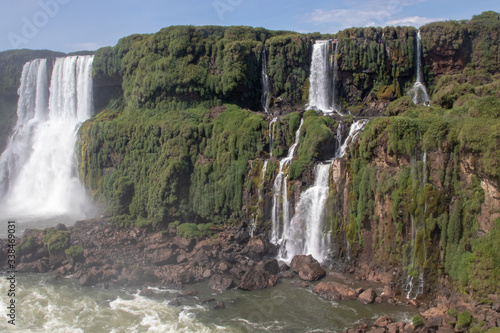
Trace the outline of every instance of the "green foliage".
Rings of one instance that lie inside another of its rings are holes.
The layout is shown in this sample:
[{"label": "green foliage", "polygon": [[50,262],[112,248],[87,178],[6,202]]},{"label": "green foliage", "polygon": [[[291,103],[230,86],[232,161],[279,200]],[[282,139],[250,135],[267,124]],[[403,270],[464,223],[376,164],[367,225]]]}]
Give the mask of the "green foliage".
[{"label": "green foliage", "polygon": [[83,253],[83,248],[79,245],[73,245],[71,246],[65,250],[65,254],[71,257],[75,258],[81,256]]},{"label": "green foliage", "polygon": [[205,237],[209,236],[211,233],[209,228],[213,225],[209,223],[205,224],[200,224],[198,225],[194,223],[181,223],[177,228],[177,236],[190,239],[194,238]]},{"label": "green foliage", "polygon": [[61,230],[57,231],[54,229],[47,229],[44,236],[44,242],[47,249],[50,253],[60,252],[66,250],[70,245],[70,235],[69,231],[63,231]]},{"label": "green foliage", "polygon": [[425,324],[423,317],[419,315],[415,315],[412,319],[412,324],[414,328],[416,328]]},{"label": "green foliage", "polygon": [[21,243],[16,246],[16,250],[20,255],[27,254],[34,250],[35,248],[39,246],[38,242],[34,236],[30,236],[26,238],[22,238]]},{"label": "green foliage", "polygon": [[468,327],[472,322],[473,317],[472,316],[470,312],[466,311],[465,311],[457,315],[457,322],[456,327],[459,331],[460,330],[465,327]]},{"label": "green foliage", "polygon": [[456,309],[455,308],[451,308],[447,311],[447,315],[448,314],[453,317],[456,318],[458,317],[458,313]]}]

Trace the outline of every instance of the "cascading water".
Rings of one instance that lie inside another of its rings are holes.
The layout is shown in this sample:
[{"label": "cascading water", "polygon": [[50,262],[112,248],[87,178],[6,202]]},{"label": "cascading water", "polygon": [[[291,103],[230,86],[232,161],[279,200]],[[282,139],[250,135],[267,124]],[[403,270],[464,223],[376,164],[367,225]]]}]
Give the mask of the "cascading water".
[{"label": "cascading water", "polygon": [[290,223],[290,227],[284,230],[284,245],[281,249],[281,259],[288,262],[297,254],[310,254],[321,263],[327,258],[328,250],[330,247],[330,239],[324,231],[324,209],[329,190],[329,174],[331,163],[317,164],[314,185],[303,192],[297,205],[296,212]]},{"label": "cascading water", "polygon": [[332,112],[331,102],[332,80],[330,75],[331,71],[331,63],[329,59],[329,48],[330,42],[326,40],[318,40],[313,46],[312,60],[311,64],[310,75],[309,103],[308,107],[312,109],[320,110],[324,112]]},{"label": "cascading water", "polygon": [[333,109],[339,113],[338,110],[340,110],[340,106],[338,104],[337,90],[338,88],[338,43],[339,42],[335,41],[335,49],[333,57],[333,72],[332,93],[332,105]]},{"label": "cascading water", "polygon": [[270,91],[270,80],[267,74],[267,64],[266,53],[265,49],[263,49],[262,54],[262,67],[261,74],[262,84],[262,88],[261,103],[264,110],[267,114],[269,114],[268,105],[269,107]]},{"label": "cascading water", "polygon": [[[287,230],[289,223],[289,206],[287,190],[287,178],[284,172],[284,167],[289,165],[294,156],[295,150],[299,142],[300,132],[303,122],[302,118],[300,124],[296,132],[294,144],[289,149],[287,157],[283,158],[280,162],[278,175],[276,177],[273,186],[273,196],[272,219],[272,227],[271,242],[275,244],[281,243],[283,234],[283,230]],[[282,225],[280,225],[280,218],[281,216]]]},{"label": "cascading water", "polygon": [[[319,261],[323,262],[327,259],[330,246],[330,238],[326,230],[324,221],[325,207],[329,192],[329,179],[330,169],[333,161],[329,161],[317,165],[314,184],[301,194],[296,210],[295,214],[288,226],[284,225],[283,238],[279,243],[283,244],[280,250],[279,259],[289,263],[296,254],[310,254]],[[347,145],[353,142],[356,137],[367,123],[367,120],[360,120],[352,124],[347,138],[337,151],[335,158],[340,158],[344,156]],[[338,132],[337,136],[340,145],[342,135]]]},{"label": "cascading water", "polygon": [[317,40],[313,46],[312,61],[311,60],[310,77],[309,102],[307,109],[313,109],[328,113],[335,111],[341,115],[338,111],[339,107],[338,105],[336,88],[338,81],[338,43],[334,41],[335,47],[334,53],[330,58],[330,46],[331,42],[328,40]]},{"label": "cascading water", "polygon": [[72,216],[84,216],[89,206],[85,191],[78,178],[74,151],[79,125],[92,115],[92,82],[91,73],[93,56],[75,56],[55,59],[49,88],[47,68],[47,60],[38,59],[27,63],[23,69],[19,91],[18,118],[17,124],[8,146],[0,158],[0,168],[2,172],[0,180],[2,202],[1,213],[7,217],[71,215]]},{"label": "cascading water", "polygon": [[409,94],[415,104],[422,104],[428,106],[430,105],[430,99],[427,92],[424,84],[423,83],[423,71],[421,57],[422,59],[421,44],[421,38],[420,31],[418,31],[417,36],[417,47],[416,51],[417,71],[417,78],[412,88],[409,92]]},{"label": "cascading water", "polygon": [[[263,165],[262,168],[260,176],[261,178],[258,190],[259,202],[259,203],[262,202],[264,193],[265,177],[267,171],[268,161],[269,160],[265,160]],[[254,233],[256,229],[257,225],[257,216],[254,214],[252,214],[252,217],[250,221],[250,225],[249,232],[251,237],[254,237]]]},{"label": "cascading water", "polygon": [[270,123],[269,126],[269,145],[270,157],[274,156],[273,155],[273,148],[274,130],[274,125],[277,121],[277,117],[274,117]]}]

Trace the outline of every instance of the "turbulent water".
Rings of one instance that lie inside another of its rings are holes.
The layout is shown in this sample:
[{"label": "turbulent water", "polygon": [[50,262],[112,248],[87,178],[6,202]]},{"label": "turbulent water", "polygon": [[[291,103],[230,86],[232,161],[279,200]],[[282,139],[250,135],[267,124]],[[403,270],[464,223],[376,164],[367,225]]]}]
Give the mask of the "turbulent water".
[{"label": "turbulent water", "polygon": [[[389,313],[394,320],[410,320],[415,313],[415,309],[405,307],[377,304],[365,306],[355,300],[332,302],[322,300],[308,289],[294,287],[289,280],[281,280],[276,287],[259,291],[247,292],[235,289],[215,295],[205,284],[189,286],[189,290],[194,289],[198,291],[197,297],[180,298],[182,306],[176,307],[167,304],[177,297],[179,290],[155,290],[159,293],[154,297],[140,297],[137,289],[103,289],[96,287],[80,287],[72,278],[57,278],[44,274],[18,275],[16,301],[16,326],[9,325],[3,315],[0,324],[0,331],[61,333],[76,332],[94,333],[110,332],[115,333],[166,332],[338,332],[353,326],[362,319],[374,319]],[[222,310],[212,310],[214,303],[202,304],[201,300],[212,297],[225,303],[226,308]],[[8,288],[8,283],[3,276],[0,281],[2,293]],[[7,305],[5,297],[0,297],[0,308],[6,309]]]},{"label": "turbulent water", "polygon": [[48,61],[44,59],[37,59],[25,64],[22,73],[17,113],[18,119],[14,132],[5,151],[0,158],[0,195],[2,202],[0,209],[0,217],[16,219],[20,223],[39,219],[47,221],[67,216],[83,218],[90,206],[86,197],[85,191],[78,178],[74,151],[79,125],[92,115],[92,82],[91,73],[93,56],[74,56],[55,59],[50,80],[48,70]]}]

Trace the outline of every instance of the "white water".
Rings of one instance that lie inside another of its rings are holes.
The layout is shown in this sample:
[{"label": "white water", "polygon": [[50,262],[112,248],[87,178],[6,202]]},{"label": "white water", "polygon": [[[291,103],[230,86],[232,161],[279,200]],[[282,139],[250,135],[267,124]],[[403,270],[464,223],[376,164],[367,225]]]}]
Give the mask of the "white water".
[{"label": "white water", "polygon": [[331,163],[317,165],[314,185],[303,192],[297,205],[296,212],[290,223],[290,227],[284,230],[284,237],[285,241],[280,254],[282,260],[288,262],[297,254],[310,254],[321,263],[327,258],[328,250],[330,247],[330,238],[324,228],[324,209],[329,191],[329,174]]},{"label": "white water", "polygon": [[274,125],[277,121],[277,117],[274,117],[270,123],[269,126],[269,145],[270,157],[272,157],[273,151],[274,130]]},{"label": "white water", "polygon": [[[271,242],[275,244],[281,243],[283,230],[287,230],[290,221],[289,212],[289,206],[287,190],[287,177],[284,173],[284,167],[289,165],[294,156],[296,148],[299,142],[300,132],[303,122],[302,118],[300,124],[296,132],[294,144],[289,149],[287,157],[283,158],[280,162],[278,175],[276,177],[273,186],[273,196],[272,219],[272,227]],[[280,221],[282,221],[282,225],[280,225]]]},{"label": "white water", "polygon": [[430,105],[430,99],[425,86],[423,82],[423,70],[421,60],[422,56],[421,47],[421,38],[420,31],[418,31],[417,36],[417,49],[416,53],[417,67],[417,78],[412,88],[409,92],[409,94],[415,104],[422,104],[428,106]]},{"label": "white water", "polygon": [[[328,230],[325,225],[325,207],[329,192],[329,177],[332,160],[316,166],[314,185],[302,192],[293,217],[289,225],[284,224],[283,235],[282,239],[278,243],[283,244],[280,250],[279,259],[289,263],[296,254],[311,254],[314,258],[320,262],[324,262],[328,257],[328,252],[331,246],[331,241]],[[347,146],[352,143],[366,124],[368,120],[359,120],[351,125],[348,137],[338,149],[334,158],[339,158],[343,157]],[[340,145],[341,139],[340,124],[337,136]]]},{"label": "white water", "polygon": [[47,74],[47,60],[33,60],[24,66],[19,90],[18,119],[14,132],[6,149],[0,158],[0,168],[1,172],[0,185],[2,199],[1,216],[23,220],[27,218],[45,218],[50,216],[67,215],[79,218],[84,217],[90,206],[83,187],[78,179],[74,149],[77,138],[77,132],[82,122],[92,115],[92,82],[91,73],[93,56],[75,56],[55,59],[50,85]]},{"label": "white water", "polygon": [[368,121],[367,119],[363,119],[355,122],[351,125],[349,134],[345,141],[343,143],[338,149],[336,154],[336,158],[341,158],[345,155],[347,147],[355,140],[358,135],[363,129],[367,123]]},{"label": "white water", "polygon": [[267,74],[267,63],[265,47],[262,52],[262,67],[261,74],[262,84],[262,88],[261,103],[264,110],[267,114],[269,114],[268,105],[269,107],[270,91],[270,80]]},{"label": "white water", "polygon": [[319,40],[313,45],[312,62],[311,60],[310,77],[309,102],[307,108],[330,113],[334,111],[338,112],[338,107],[336,87],[338,72],[338,64],[337,60],[338,56],[338,43],[335,43],[335,53],[330,57],[330,40]]},{"label": "white water", "polygon": [[335,42],[335,49],[333,57],[333,73],[332,94],[332,105],[333,109],[339,113],[340,107],[338,101],[337,91],[338,87],[338,42]]}]

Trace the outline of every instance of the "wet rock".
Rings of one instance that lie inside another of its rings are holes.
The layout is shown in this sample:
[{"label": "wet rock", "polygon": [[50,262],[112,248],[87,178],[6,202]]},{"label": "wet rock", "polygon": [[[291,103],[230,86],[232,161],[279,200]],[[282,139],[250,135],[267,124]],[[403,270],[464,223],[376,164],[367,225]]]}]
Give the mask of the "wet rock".
[{"label": "wet rock", "polygon": [[370,288],[363,292],[358,296],[358,301],[364,304],[370,304],[374,302],[377,296],[376,292],[372,289]]},{"label": "wet rock", "polygon": [[237,266],[234,266],[234,267],[230,269],[229,273],[233,276],[238,279],[241,279],[244,274],[245,274],[245,270]]},{"label": "wet rock", "polygon": [[218,274],[214,274],[210,279],[209,283],[209,287],[213,290],[215,290],[221,292],[235,287],[235,284],[232,278],[222,275]]},{"label": "wet rock", "polygon": [[392,323],[392,319],[387,315],[386,315],[379,318],[374,322],[374,326],[380,327],[384,327],[384,328],[388,326],[388,325]]},{"label": "wet rock", "polygon": [[139,295],[142,296],[148,297],[153,295],[154,293],[155,292],[151,289],[149,288],[145,288],[140,291]]},{"label": "wet rock", "polygon": [[252,238],[251,238],[246,246],[241,252],[243,254],[254,260],[260,260],[262,259],[264,255],[268,253],[269,244],[267,240],[259,236],[256,237]]},{"label": "wet rock", "polygon": [[275,259],[271,259],[273,260],[264,261],[257,263],[256,268],[257,269],[261,270],[266,271],[274,275],[278,274],[279,272],[279,265],[277,260]]},{"label": "wet rock", "polygon": [[293,285],[296,287],[304,288],[308,288],[309,287],[309,283],[308,283],[304,281],[293,281],[292,284]]},{"label": "wet rock", "polygon": [[326,275],[326,271],[320,266],[319,262],[310,255],[297,255],[293,257],[290,268],[295,272],[298,273],[299,277],[307,281],[314,281],[318,280]]},{"label": "wet rock", "polygon": [[273,275],[268,272],[254,269],[252,269],[244,274],[241,279],[240,283],[238,286],[239,289],[250,291],[255,290],[263,289],[275,286],[277,282],[278,278],[276,275]]},{"label": "wet rock", "polygon": [[241,245],[246,243],[250,240],[250,236],[247,231],[241,230],[235,234],[234,239],[236,242],[237,243]]},{"label": "wet rock", "polygon": [[173,300],[168,303],[168,305],[178,307],[182,305],[179,299],[177,298]]},{"label": "wet rock", "polygon": [[313,288],[313,292],[324,298],[328,300],[352,300],[357,298],[356,292],[348,286],[340,283],[334,282],[320,282]]},{"label": "wet rock", "polygon": [[224,302],[220,301],[218,302],[217,302],[213,309],[216,310],[218,310],[225,309],[225,305]]},{"label": "wet rock", "polygon": [[280,272],[279,275],[281,278],[289,279],[293,279],[295,276],[293,272],[289,271],[284,271],[286,272]]},{"label": "wet rock", "polygon": [[377,327],[373,327],[367,332],[372,333],[385,333],[386,331],[386,329],[385,328]]},{"label": "wet rock", "polygon": [[282,272],[290,270],[290,267],[285,263],[283,263],[280,267],[280,271]]},{"label": "wet rock", "polygon": [[207,299],[202,300],[202,304],[207,304],[211,302],[215,301],[215,298],[211,297],[209,298],[205,298]]}]

